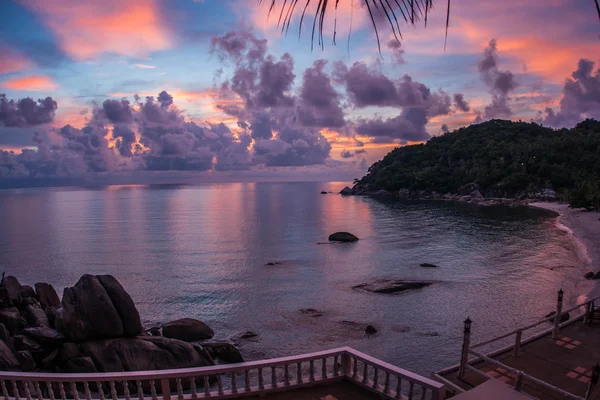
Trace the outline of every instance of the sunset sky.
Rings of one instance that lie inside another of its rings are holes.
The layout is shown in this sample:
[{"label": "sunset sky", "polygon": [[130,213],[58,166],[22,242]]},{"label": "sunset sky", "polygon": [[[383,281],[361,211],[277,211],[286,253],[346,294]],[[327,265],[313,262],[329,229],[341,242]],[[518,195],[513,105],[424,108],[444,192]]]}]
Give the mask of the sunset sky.
[{"label": "sunset sky", "polygon": [[[446,2],[436,0],[426,28],[401,24],[402,42],[398,47],[383,15],[376,15],[381,27],[381,57],[367,11],[360,1],[341,1],[336,14],[332,7],[324,27],[324,49],[311,47],[312,14],[305,18],[302,36],[298,37],[299,12],[285,37],[276,24],[281,10],[276,8],[268,19],[266,7],[253,0],[101,0],[4,0],[0,5],[0,95],[0,176],[0,180],[83,176],[172,171],[242,175],[252,171],[277,174],[286,169],[341,175],[344,170],[357,174],[396,146],[425,141],[431,136],[491,118],[534,120],[552,127],[570,127],[585,117],[600,118],[600,23],[593,0],[454,0],[447,46],[444,52]],[[333,16],[337,16],[337,46],[333,46]],[[28,97],[41,102],[19,101]]]}]

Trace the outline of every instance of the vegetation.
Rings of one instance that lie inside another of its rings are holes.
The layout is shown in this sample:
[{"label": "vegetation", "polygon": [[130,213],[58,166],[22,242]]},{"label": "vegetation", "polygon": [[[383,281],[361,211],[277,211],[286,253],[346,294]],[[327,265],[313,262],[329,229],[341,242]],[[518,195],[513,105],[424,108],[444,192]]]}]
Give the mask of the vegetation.
[{"label": "vegetation", "polygon": [[356,182],[355,189],[359,191],[369,191],[386,190],[396,192],[401,189],[417,192],[457,193],[461,187],[473,183],[477,183],[486,197],[518,197],[525,194],[530,196],[544,189],[553,189],[569,200],[574,207],[600,208],[600,122],[588,119],[578,124],[575,128],[556,130],[533,123],[493,120],[464,128],[430,139],[427,143],[396,148],[370,167],[366,176]]}]

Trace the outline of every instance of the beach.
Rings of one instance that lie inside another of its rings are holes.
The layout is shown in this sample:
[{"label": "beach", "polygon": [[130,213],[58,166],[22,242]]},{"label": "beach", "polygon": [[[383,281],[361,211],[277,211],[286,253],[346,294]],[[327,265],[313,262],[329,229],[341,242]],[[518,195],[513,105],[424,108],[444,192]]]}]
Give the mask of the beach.
[{"label": "beach", "polygon": [[[553,211],[559,214],[559,223],[570,230],[575,238],[582,247],[583,253],[582,255],[590,267],[590,270],[597,274],[600,270],[600,212],[594,212],[583,209],[571,209],[568,204],[548,202],[535,202],[528,205]],[[588,299],[600,296],[600,281],[596,281],[587,295]]]}]

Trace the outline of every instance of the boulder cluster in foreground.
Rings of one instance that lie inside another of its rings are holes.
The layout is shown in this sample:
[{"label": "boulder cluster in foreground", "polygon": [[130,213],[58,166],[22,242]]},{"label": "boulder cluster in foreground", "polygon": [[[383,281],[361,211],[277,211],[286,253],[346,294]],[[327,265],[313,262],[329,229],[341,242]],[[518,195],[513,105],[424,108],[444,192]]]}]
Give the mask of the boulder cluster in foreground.
[{"label": "boulder cluster in foreground", "polygon": [[229,341],[209,341],[214,335],[213,330],[201,321],[187,318],[167,323],[162,326],[150,329],[150,336],[143,328],[138,311],[132,299],[119,282],[110,275],[83,275],[73,287],[65,288],[62,301],[51,284],[37,283],[33,287],[20,284],[16,277],[8,276],[0,282],[0,371],[34,371],[80,373],[133,371],[201,367],[215,364],[215,360],[226,362],[239,362],[243,360],[237,348]]}]

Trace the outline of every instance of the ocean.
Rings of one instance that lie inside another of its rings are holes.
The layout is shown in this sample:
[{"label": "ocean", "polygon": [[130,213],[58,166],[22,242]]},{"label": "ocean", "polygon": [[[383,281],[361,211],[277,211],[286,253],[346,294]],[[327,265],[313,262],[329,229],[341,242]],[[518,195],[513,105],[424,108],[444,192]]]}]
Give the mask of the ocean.
[{"label": "ocean", "polygon": [[[113,274],[133,297],[146,327],[184,317],[198,318],[212,326],[218,339],[226,339],[251,329],[260,336],[240,342],[242,353],[247,360],[284,356],[343,346],[350,346],[407,369],[424,374],[459,362],[463,320],[469,316],[473,321],[473,341],[483,340],[540,319],[555,307],[557,289],[564,289],[566,306],[574,304],[587,287],[582,275],[588,270],[571,233],[557,224],[555,215],[544,210],[419,201],[411,202],[361,197],[344,197],[336,194],[347,182],[239,183],[195,185],[153,185],[11,190],[0,191],[0,272],[17,276],[23,285],[45,280],[60,290],[75,283],[82,274]],[[385,278],[434,281],[430,287],[397,295],[376,294],[354,289],[354,285]],[[347,230],[360,238],[357,243],[325,244],[330,233]],[[369,337],[363,332],[367,323],[377,327],[378,333]],[[422,268],[421,263],[434,263],[440,268]]]}]

